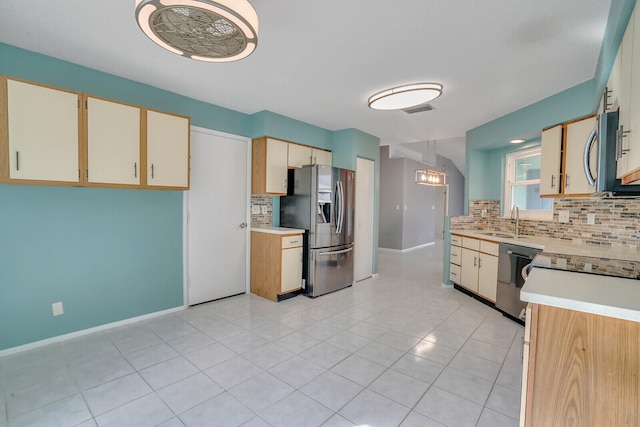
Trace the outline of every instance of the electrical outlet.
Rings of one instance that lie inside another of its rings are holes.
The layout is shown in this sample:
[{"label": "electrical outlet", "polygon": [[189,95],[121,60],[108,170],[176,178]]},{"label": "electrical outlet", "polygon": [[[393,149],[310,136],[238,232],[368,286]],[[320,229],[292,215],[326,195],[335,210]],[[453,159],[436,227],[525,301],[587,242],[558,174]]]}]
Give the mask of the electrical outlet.
[{"label": "electrical outlet", "polygon": [[262,205],[260,206],[261,210],[261,214],[266,215],[268,212],[268,206],[266,205]]},{"label": "electrical outlet", "polygon": [[260,214],[260,205],[251,205],[251,214],[257,215],[255,214]]},{"label": "electrical outlet", "polygon": [[587,216],[587,224],[592,225],[596,224],[595,223],[595,213],[588,213]]},{"label": "electrical outlet", "polygon": [[569,211],[558,211],[558,221],[561,223],[568,223],[569,221]]},{"label": "electrical outlet", "polygon": [[556,264],[558,268],[562,269],[566,269],[567,267],[567,259],[561,258],[557,258],[556,260]]},{"label": "electrical outlet", "polygon": [[592,264],[590,263],[585,263],[584,268],[584,272],[592,272]]},{"label": "electrical outlet", "polygon": [[487,214],[487,209],[482,209],[481,212],[481,216],[482,218],[486,218]]},{"label": "electrical outlet", "polygon": [[57,302],[52,304],[52,308],[53,316],[57,316],[65,314],[64,313],[63,306],[62,302]]}]

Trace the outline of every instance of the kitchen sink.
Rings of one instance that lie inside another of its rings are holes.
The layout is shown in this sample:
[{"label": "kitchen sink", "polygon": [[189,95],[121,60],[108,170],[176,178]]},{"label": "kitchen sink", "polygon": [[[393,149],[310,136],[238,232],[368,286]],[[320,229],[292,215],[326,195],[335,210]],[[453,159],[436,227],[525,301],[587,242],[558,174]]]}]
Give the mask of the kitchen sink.
[{"label": "kitchen sink", "polygon": [[503,238],[514,238],[514,235],[505,233],[497,232],[479,232],[476,234],[480,234],[482,235],[498,237]]}]

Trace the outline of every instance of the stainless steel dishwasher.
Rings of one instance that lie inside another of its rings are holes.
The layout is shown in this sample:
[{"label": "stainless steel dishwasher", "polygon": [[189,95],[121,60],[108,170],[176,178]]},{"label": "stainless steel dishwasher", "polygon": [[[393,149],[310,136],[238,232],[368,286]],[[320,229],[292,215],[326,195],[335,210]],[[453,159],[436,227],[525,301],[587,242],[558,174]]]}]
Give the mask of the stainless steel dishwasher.
[{"label": "stainless steel dishwasher", "polygon": [[523,269],[529,265],[540,251],[539,249],[505,243],[500,243],[499,249],[497,291],[495,307],[501,311],[518,320],[522,321],[524,317],[524,310],[527,304],[520,300],[520,292],[525,280],[522,274]]}]

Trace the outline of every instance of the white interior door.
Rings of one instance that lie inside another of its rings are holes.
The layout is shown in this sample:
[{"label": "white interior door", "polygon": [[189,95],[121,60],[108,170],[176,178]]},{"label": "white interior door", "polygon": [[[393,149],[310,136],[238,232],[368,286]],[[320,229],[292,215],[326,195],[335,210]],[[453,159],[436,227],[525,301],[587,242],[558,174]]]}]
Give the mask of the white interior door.
[{"label": "white interior door", "polygon": [[373,161],[357,157],[356,176],[355,213],[356,219],[354,255],[354,280],[359,281],[372,276],[373,268],[373,252],[374,196],[374,180],[375,170]]},{"label": "white interior door", "polygon": [[191,127],[191,184],[189,192],[185,192],[185,206],[187,210],[187,241],[186,245],[187,297],[188,304],[192,305],[246,292],[247,288],[248,253],[248,212],[249,194],[247,177],[250,145],[248,139],[199,128]]}]

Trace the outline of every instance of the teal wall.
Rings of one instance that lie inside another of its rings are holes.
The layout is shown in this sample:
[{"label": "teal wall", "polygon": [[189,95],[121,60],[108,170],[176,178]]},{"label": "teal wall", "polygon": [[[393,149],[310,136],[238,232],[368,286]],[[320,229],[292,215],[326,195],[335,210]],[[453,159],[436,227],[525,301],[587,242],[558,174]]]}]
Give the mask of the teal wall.
[{"label": "teal wall", "polygon": [[[182,192],[165,191],[0,185],[0,351],[20,345],[183,305]],[[192,125],[249,137],[268,135],[326,149],[339,148],[332,156],[336,165],[355,167],[356,155],[375,159],[378,175],[379,139],[352,129],[334,132],[266,111],[248,115],[77,65],[0,43],[0,74],[78,91],[133,104],[190,116]],[[63,301],[65,315],[52,317],[51,303]],[[377,215],[376,211],[375,236],[377,243]]]},{"label": "teal wall", "polygon": [[504,154],[521,148],[508,148],[508,140],[515,138],[524,138],[530,146],[538,142],[542,129],[560,123],[595,113],[599,104],[622,38],[635,4],[637,0],[614,0],[611,6],[600,54],[594,78],[590,80],[468,131],[466,135],[465,214],[468,213],[468,200],[502,200],[503,184]]}]

